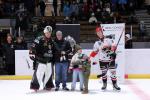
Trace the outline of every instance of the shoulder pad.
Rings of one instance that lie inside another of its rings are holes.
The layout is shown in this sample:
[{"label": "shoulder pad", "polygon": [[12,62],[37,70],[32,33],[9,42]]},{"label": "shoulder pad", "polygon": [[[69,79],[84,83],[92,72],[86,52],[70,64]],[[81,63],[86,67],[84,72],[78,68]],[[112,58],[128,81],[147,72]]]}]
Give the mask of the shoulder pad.
[{"label": "shoulder pad", "polygon": [[101,41],[97,41],[98,45],[101,45]]},{"label": "shoulder pad", "polygon": [[44,36],[40,36],[38,37],[33,41],[38,44],[39,44],[39,41],[44,38]]},{"label": "shoulder pad", "polygon": [[44,36],[40,36],[36,38],[39,39],[39,40],[44,38]]}]

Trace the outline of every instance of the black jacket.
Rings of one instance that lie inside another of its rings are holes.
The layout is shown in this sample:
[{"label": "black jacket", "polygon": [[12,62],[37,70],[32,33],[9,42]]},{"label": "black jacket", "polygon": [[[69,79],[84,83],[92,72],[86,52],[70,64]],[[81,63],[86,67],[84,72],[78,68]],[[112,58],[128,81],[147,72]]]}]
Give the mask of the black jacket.
[{"label": "black jacket", "polygon": [[132,40],[131,39],[125,42],[125,49],[131,49],[132,47]]},{"label": "black jacket", "polygon": [[[71,51],[72,53],[72,49],[69,42],[63,39],[64,40],[59,40],[55,39],[54,44],[54,61],[57,62],[68,62],[68,55]],[[61,54],[62,51],[66,53],[65,54]],[[62,59],[61,61],[61,57],[66,57],[64,58],[66,59],[62,58]]]},{"label": "black jacket", "polygon": [[3,54],[3,55],[5,58],[6,65],[7,64],[14,64],[15,62],[15,47],[14,43],[7,43],[3,45],[3,50],[2,48]]},{"label": "black jacket", "polygon": [[33,59],[41,63],[53,62],[53,55],[54,57],[53,52],[54,48],[53,41],[50,37],[50,39],[46,39],[46,38],[42,36],[37,38],[36,38],[31,49],[29,53],[35,54],[35,59]]},{"label": "black jacket", "polygon": [[27,44],[24,42],[20,42],[22,43],[18,43],[14,44],[16,45],[16,50],[26,50],[27,48]]}]

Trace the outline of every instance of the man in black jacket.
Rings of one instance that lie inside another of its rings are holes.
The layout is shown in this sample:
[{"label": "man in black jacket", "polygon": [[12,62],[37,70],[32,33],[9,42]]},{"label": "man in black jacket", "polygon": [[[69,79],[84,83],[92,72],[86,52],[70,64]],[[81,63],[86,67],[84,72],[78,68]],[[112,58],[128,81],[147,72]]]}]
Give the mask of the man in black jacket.
[{"label": "man in black jacket", "polygon": [[67,91],[69,90],[66,85],[67,77],[68,66],[69,64],[68,55],[72,50],[72,49],[69,42],[63,39],[62,33],[61,31],[57,31],[56,34],[56,38],[54,42],[54,49],[55,53],[53,54],[55,54],[54,58],[55,62],[55,76],[56,74],[55,79],[56,88],[55,91],[58,91],[59,90],[59,86],[62,81],[62,84],[63,90],[67,90]]}]

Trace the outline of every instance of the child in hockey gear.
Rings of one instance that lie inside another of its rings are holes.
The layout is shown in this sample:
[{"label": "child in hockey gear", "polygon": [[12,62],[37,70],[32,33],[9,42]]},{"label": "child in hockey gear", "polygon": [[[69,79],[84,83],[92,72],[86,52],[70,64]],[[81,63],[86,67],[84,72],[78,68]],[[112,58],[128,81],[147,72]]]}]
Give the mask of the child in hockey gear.
[{"label": "child in hockey gear", "polygon": [[44,35],[40,37],[36,38],[29,52],[30,58],[38,63],[38,65],[35,69],[34,72],[30,86],[30,89],[32,89],[36,91],[39,90],[41,82],[43,82],[43,89],[49,90],[54,87],[52,80],[52,70],[53,54],[53,40],[51,38],[51,34],[52,30],[51,26],[46,26],[43,32],[44,32]]},{"label": "child in hockey gear", "polygon": [[113,87],[116,90],[121,90],[120,87],[117,86],[117,79],[116,74],[115,59],[116,55],[115,52],[116,48],[114,47],[116,47],[112,39],[104,37],[103,32],[101,28],[102,27],[98,27],[97,29],[96,27],[96,33],[99,38],[99,41],[96,41],[94,45],[94,49],[90,55],[90,57],[95,57],[95,55],[99,54],[100,70],[101,68],[102,74],[99,76],[98,77],[102,76],[103,85],[101,89],[104,90],[107,88],[107,71],[109,70],[111,74],[111,76],[110,76],[112,81]]},{"label": "child in hockey gear", "polygon": [[72,81],[71,90],[74,91],[75,90],[77,78],[79,77],[80,85],[80,90],[83,91],[83,74],[82,63],[81,59],[78,58],[82,55],[81,52],[82,54],[82,50],[80,46],[79,45],[75,45],[75,50],[76,52],[74,56],[72,57],[70,65],[69,70],[73,70],[73,74]]},{"label": "child in hockey gear", "polygon": [[88,56],[85,54],[83,54],[78,58],[81,59],[82,63],[83,71],[83,76],[84,82],[83,80],[84,84],[84,89],[82,93],[83,94],[87,94],[88,92],[88,84],[90,73],[91,66],[91,62],[89,60]]}]

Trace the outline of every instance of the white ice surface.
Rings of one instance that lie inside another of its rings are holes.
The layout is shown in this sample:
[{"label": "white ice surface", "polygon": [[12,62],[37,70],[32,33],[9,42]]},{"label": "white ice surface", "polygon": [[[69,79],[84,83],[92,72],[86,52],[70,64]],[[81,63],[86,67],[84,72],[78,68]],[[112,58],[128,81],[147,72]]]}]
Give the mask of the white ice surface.
[{"label": "white ice surface", "polygon": [[[81,94],[81,92],[79,90],[79,83],[77,83],[76,89],[77,90],[73,92],[71,91],[63,91],[60,87],[60,91],[55,92],[53,88],[51,91],[39,90],[38,92],[34,92],[34,91],[29,89],[30,85],[30,80],[0,80],[0,100],[82,100],[80,99],[85,100],[142,100],[141,96],[142,94],[146,94],[148,100],[150,100],[149,96],[150,98],[150,80],[142,79],[140,80],[126,80],[125,84],[119,84],[120,88],[121,86],[121,91],[119,92],[113,91],[111,83],[110,85],[109,83],[106,91],[101,91],[102,82],[101,84],[99,81],[100,80],[90,80],[89,85],[89,94]],[[71,83],[67,83],[69,89],[71,87]],[[142,91],[142,93],[139,92],[140,91]],[[145,99],[143,99],[143,100],[147,100]]]}]

